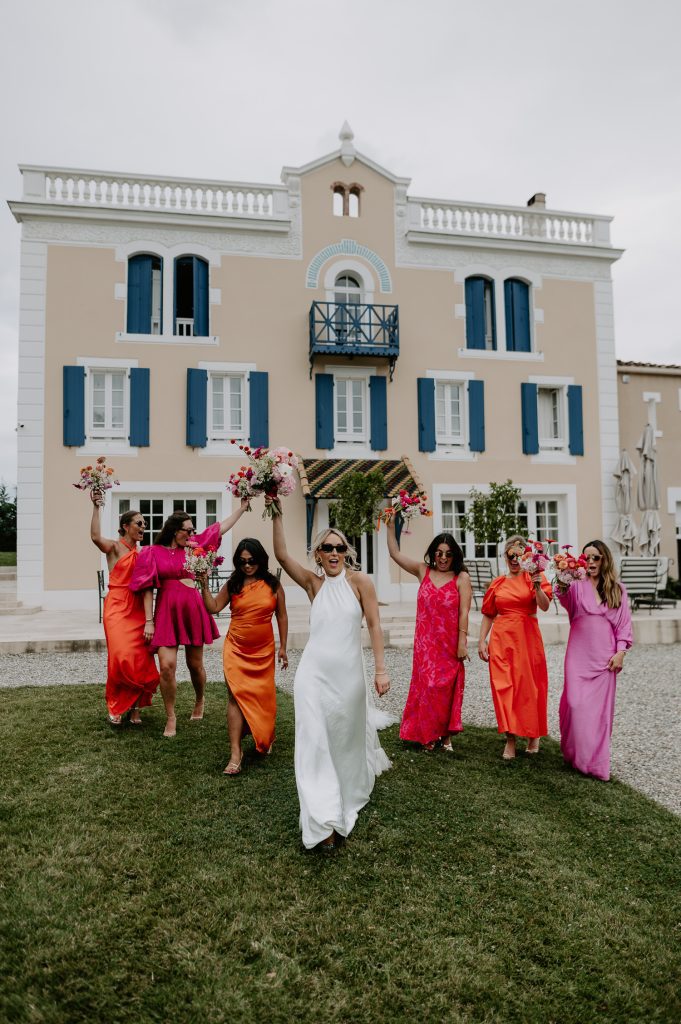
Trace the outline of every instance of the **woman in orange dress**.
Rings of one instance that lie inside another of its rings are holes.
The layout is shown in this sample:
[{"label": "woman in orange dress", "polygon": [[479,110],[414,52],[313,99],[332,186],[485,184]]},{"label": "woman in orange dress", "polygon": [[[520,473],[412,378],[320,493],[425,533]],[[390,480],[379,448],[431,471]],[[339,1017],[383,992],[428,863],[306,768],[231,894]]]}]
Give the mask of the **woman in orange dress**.
[{"label": "woman in orange dress", "polygon": [[231,619],[223,650],[223,664],[228,693],[227,723],[230,746],[230,759],[223,773],[228,776],[240,775],[243,756],[242,740],[250,731],[257,753],[269,754],[275,735],[276,701],[275,684],[275,645],[271,616],[276,615],[279,635],[278,658],[283,668],[287,667],[288,659],[286,651],[288,624],[284,592],[276,576],[270,572],[268,555],[258,539],[245,538],[238,545],[233,557],[234,571],[215,598],[209,591],[207,577],[201,578],[202,596],[207,610],[214,615],[229,604],[231,611]]},{"label": "woman in orange dress", "polygon": [[480,659],[489,663],[491,688],[499,732],[506,734],[506,744],[502,756],[508,761],[516,756],[516,736],[528,737],[527,754],[538,754],[540,737],[547,734],[547,708],[548,676],[544,649],[537,619],[537,608],[546,611],[550,605],[551,586],[541,572],[530,574],[521,570],[519,562],[525,547],[525,539],[513,535],[506,542],[504,551],[509,574],[494,579],[484,597],[478,650]]},{"label": "woman in orange dress", "polygon": [[131,510],[120,516],[118,540],[102,537],[100,515],[104,500],[101,491],[92,491],[91,496],[93,507],[91,526],[91,538],[96,547],[106,555],[109,572],[108,593],[104,602],[103,622],[107,645],[108,656],[106,689],[105,693],[109,722],[117,727],[127,714],[131,725],[141,725],[140,708],[150,706],[159,681],[159,673],[154,659],[144,637],[145,611],[142,595],[130,592],[129,583],[139,552],[138,545],[144,535],[146,524],[140,512]]}]

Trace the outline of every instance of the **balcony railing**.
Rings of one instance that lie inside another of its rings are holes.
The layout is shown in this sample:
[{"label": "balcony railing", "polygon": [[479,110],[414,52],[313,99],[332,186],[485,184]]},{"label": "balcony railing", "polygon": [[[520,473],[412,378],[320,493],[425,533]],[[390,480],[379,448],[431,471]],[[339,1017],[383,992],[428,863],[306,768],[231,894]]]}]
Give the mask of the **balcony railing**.
[{"label": "balcony railing", "polygon": [[399,325],[398,306],[360,303],[313,302],[309,314],[310,365],[315,355],[334,355],[386,357],[390,360],[390,380],[393,375],[395,361],[399,354]]}]

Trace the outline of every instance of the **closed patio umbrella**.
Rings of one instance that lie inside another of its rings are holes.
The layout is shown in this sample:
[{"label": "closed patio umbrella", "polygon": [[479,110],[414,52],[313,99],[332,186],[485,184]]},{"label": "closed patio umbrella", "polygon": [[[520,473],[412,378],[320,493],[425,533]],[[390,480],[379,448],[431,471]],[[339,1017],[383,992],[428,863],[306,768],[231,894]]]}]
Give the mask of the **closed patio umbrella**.
[{"label": "closed patio umbrella", "polygon": [[626,450],[622,450],[614,475],[616,480],[615,491],[615,502],[618,515],[618,520],[610,536],[620,548],[622,555],[628,556],[632,553],[637,536],[636,526],[631,514],[632,500],[632,476],[637,473]]},{"label": "closed patio umbrella", "polygon": [[647,424],[637,447],[640,457],[641,469],[638,481],[637,496],[638,507],[643,512],[638,537],[638,542],[642,555],[653,557],[659,555],[660,543],[661,523],[659,515],[659,496],[657,474],[655,439],[654,430],[651,424]]}]

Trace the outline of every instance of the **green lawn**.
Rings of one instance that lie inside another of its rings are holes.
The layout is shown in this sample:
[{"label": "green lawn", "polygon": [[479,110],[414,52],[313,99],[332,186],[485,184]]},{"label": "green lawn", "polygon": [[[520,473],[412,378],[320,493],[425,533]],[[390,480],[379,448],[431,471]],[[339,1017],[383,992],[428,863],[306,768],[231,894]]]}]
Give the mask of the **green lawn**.
[{"label": "green lawn", "polygon": [[502,763],[497,735],[470,727],[457,743],[455,756],[420,754],[400,744],[395,728],[381,735],[395,767],[381,779],[346,846],[330,859],[300,851],[292,757],[292,703],[281,696],[277,746],[271,758],[252,761],[240,778],[225,780],[224,687],[210,685],[205,722],[189,726],[190,687],[181,687],[181,727],[176,741],[163,741],[160,705],[147,715],[144,728],[113,730],[105,723],[102,695],[94,686],[0,691],[2,886],[0,912],[0,1021],[34,1022],[273,1022],[527,1022],[569,1024],[679,1021],[681,1014],[681,821],[622,785],[595,783],[564,769],[555,743],[546,743],[539,758]]},{"label": "green lawn", "polygon": [[16,552],[0,552],[0,567],[5,566],[16,566],[16,559],[17,557]]}]

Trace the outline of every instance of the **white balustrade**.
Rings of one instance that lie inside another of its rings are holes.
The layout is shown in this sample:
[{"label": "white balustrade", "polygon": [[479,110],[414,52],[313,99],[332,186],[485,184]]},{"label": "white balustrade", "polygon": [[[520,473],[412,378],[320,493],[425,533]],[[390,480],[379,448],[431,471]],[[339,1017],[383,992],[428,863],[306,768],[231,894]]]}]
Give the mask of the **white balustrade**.
[{"label": "white balustrade", "polygon": [[506,207],[408,198],[408,229],[412,231],[445,235],[479,236],[514,240],[527,239],[541,242],[589,246],[598,245],[610,246],[609,227],[610,218],[546,210],[534,207]]},{"label": "white balustrade", "polygon": [[93,172],[63,170],[54,168],[22,167],[24,178],[24,198],[55,204],[113,208],[146,211],[198,213],[249,218],[289,219],[288,193],[285,186],[270,186],[212,181],[186,181],[178,179],[143,176],[110,175]]}]

